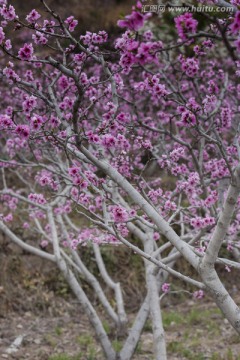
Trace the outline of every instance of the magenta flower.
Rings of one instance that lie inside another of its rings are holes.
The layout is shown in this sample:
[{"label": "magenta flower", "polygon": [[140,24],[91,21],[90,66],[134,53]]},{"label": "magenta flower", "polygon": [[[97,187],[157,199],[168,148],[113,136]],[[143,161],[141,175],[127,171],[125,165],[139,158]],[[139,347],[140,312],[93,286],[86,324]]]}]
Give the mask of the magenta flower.
[{"label": "magenta flower", "polygon": [[232,33],[237,33],[240,29],[240,11],[238,11],[235,16],[233,23],[230,25],[230,29]]},{"label": "magenta flower", "polygon": [[73,16],[68,17],[65,21],[65,22],[69,27],[69,31],[72,32],[73,32],[75,28],[78,24],[78,21],[76,19],[75,20]]},{"label": "magenta flower", "polygon": [[115,146],[116,145],[116,141],[115,137],[110,134],[105,134],[107,135],[103,135],[102,140],[102,145],[106,148],[108,149]]},{"label": "magenta flower", "polygon": [[29,44],[25,43],[23,47],[19,50],[18,55],[21,60],[25,60],[27,61],[32,59],[33,55],[33,47],[31,43]]},{"label": "magenta flower", "polygon": [[73,178],[78,176],[80,169],[77,167],[72,167],[68,169],[68,171],[69,175]]},{"label": "magenta flower", "polygon": [[8,8],[5,3],[0,9],[0,13],[5,20],[10,21],[14,20],[17,17],[15,11],[15,9],[11,4]]},{"label": "magenta flower", "polygon": [[45,249],[48,245],[49,242],[46,240],[42,240],[40,244],[40,247],[43,249]]},{"label": "magenta flower", "polygon": [[198,25],[198,21],[194,19],[192,14],[190,13],[186,13],[179,16],[174,19],[175,21],[176,28],[178,32],[179,37],[183,40],[185,40],[187,39],[187,35],[196,33],[197,25]]},{"label": "magenta flower", "polygon": [[32,117],[30,121],[31,126],[31,130],[32,129],[36,131],[40,129],[43,122],[42,118],[40,116],[36,115]]},{"label": "magenta flower", "polygon": [[187,76],[191,77],[195,77],[199,69],[199,60],[194,58],[179,58],[179,59],[181,63],[182,70],[185,72]]},{"label": "magenta flower", "polygon": [[170,288],[170,284],[168,283],[164,283],[161,288],[163,292],[164,293],[165,293],[169,292]]},{"label": "magenta flower", "polygon": [[30,226],[28,222],[24,222],[23,225],[24,230],[25,229],[29,229]]},{"label": "magenta flower", "polygon": [[28,138],[30,133],[29,126],[27,125],[18,125],[15,130],[15,131],[20,137],[28,139],[26,138]]},{"label": "magenta flower", "polygon": [[114,221],[118,223],[125,222],[128,220],[128,215],[127,211],[123,208],[119,206],[117,206],[112,209],[112,213]]},{"label": "magenta flower", "polygon": [[7,39],[5,42],[5,46],[6,50],[10,50],[12,47],[11,40]]},{"label": "magenta flower", "polygon": [[2,27],[0,27],[0,44],[2,44],[5,38],[5,34]]},{"label": "magenta flower", "polygon": [[6,129],[14,125],[14,124],[11,118],[7,115],[0,115],[0,126],[4,129]]},{"label": "magenta flower", "polygon": [[141,28],[143,27],[146,16],[143,15],[138,12],[134,11],[133,11],[131,15],[127,15],[124,20],[118,20],[117,24],[118,24],[119,27],[124,28],[126,27],[127,28],[131,30],[137,31]]},{"label": "magenta flower", "polygon": [[229,128],[227,129],[231,128],[232,122],[232,113],[230,108],[229,107],[225,107],[221,109],[221,112],[220,116],[221,120],[221,124],[222,128]]},{"label": "magenta flower", "polygon": [[9,214],[4,217],[3,216],[3,221],[7,222],[11,222],[13,220],[13,216],[10,212]]},{"label": "magenta flower", "polygon": [[195,291],[193,294],[193,297],[196,299],[202,299],[204,296],[204,291],[202,290],[197,290],[199,291]]},{"label": "magenta flower", "polygon": [[235,47],[236,46],[237,51],[240,51],[240,38],[239,38],[235,41],[234,42]]},{"label": "magenta flower", "polygon": [[26,19],[29,23],[33,23],[37,21],[41,16],[34,8],[26,17]]},{"label": "magenta flower", "polygon": [[31,193],[28,195],[28,199],[35,203],[42,205],[43,205],[47,202],[46,199],[45,199],[43,194]]}]

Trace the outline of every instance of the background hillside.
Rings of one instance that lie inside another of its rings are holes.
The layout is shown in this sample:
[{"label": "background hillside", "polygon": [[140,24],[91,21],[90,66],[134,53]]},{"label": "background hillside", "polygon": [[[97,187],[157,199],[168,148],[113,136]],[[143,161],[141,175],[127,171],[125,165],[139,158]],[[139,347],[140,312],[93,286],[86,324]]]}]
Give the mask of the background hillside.
[{"label": "background hillside", "polygon": [[[130,12],[131,6],[136,2],[132,0],[67,0],[69,1],[61,0],[48,0],[47,4],[59,14],[63,17],[74,15],[79,22],[78,27],[79,32],[91,31],[106,30],[110,32],[118,32],[116,24],[117,20],[122,16]],[[20,15],[24,16],[30,12],[30,10],[34,8],[43,14],[43,6],[39,0],[29,0],[25,1],[19,0],[15,0],[11,2],[15,7]]]}]

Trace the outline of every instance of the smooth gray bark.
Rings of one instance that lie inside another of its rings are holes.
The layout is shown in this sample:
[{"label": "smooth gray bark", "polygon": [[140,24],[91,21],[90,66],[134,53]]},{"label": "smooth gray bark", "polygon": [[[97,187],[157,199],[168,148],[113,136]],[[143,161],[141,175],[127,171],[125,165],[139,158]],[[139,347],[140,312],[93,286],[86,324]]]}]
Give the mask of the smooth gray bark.
[{"label": "smooth gray bark", "polygon": [[[165,338],[163,326],[160,306],[159,293],[157,282],[157,278],[155,274],[154,275],[155,266],[149,262],[150,261],[145,260],[146,276],[146,285],[148,290],[149,302],[150,313],[152,325],[153,334],[154,342],[154,351],[156,360],[165,360],[167,359]],[[149,235],[144,243],[144,248],[147,253],[152,253],[154,249],[153,244],[153,239]]]}]

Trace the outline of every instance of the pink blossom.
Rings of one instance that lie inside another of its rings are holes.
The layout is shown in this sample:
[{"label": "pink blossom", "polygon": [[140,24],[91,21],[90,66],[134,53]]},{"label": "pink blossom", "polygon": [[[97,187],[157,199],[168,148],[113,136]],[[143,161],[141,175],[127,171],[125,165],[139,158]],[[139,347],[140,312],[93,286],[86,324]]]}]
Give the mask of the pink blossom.
[{"label": "pink blossom", "polygon": [[78,24],[78,22],[75,18],[74,20],[74,16],[72,16],[68,17],[65,21],[65,22],[68,26],[69,31],[72,32],[73,32],[75,28]]},{"label": "pink blossom", "polygon": [[43,249],[45,249],[48,245],[49,244],[48,240],[42,240],[40,244],[40,247]]},{"label": "pink blossom", "polygon": [[125,224],[121,223],[119,224],[117,224],[116,227],[119,232],[123,237],[127,237],[129,233],[129,231],[127,227],[126,228]]},{"label": "pink blossom", "polygon": [[80,41],[81,39],[84,45],[90,45],[92,41],[92,33],[88,31],[87,31],[85,35],[81,35],[80,37]]},{"label": "pink blossom", "polygon": [[66,90],[67,88],[70,84],[70,80],[64,75],[62,75],[59,79],[58,83],[59,85],[62,90]]},{"label": "pink blossom", "polygon": [[156,241],[160,239],[160,237],[159,233],[155,232],[154,231],[153,238],[155,241]]},{"label": "pink blossom", "polygon": [[72,178],[77,177],[78,177],[80,170],[81,169],[75,166],[68,169],[69,176],[70,175]]},{"label": "pink blossom", "polygon": [[207,216],[204,218],[199,217],[193,218],[191,219],[190,224],[196,229],[204,228],[208,226],[210,226],[215,224],[215,218],[208,216]]},{"label": "pink blossom", "polygon": [[28,199],[37,204],[43,205],[47,202],[43,194],[30,193],[28,197]]},{"label": "pink blossom", "polygon": [[202,247],[196,248],[196,251],[200,254],[204,254],[206,250],[206,247],[204,246],[200,246]]},{"label": "pink blossom", "polygon": [[23,225],[24,230],[25,229],[29,229],[30,227],[29,223],[28,222],[24,222]]},{"label": "pink blossom", "polygon": [[197,28],[198,22],[195,18],[194,20],[192,13],[186,13],[179,16],[174,19],[175,23],[178,33],[179,37],[183,40],[186,40],[188,35],[194,34],[195,33]]},{"label": "pink blossom", "polygon": [[20,80],[20,78],[17,73],[13,70],[12,66],[11,65],[7,67],[6,66],[3,70],[3,73],[9,80],[18,81]]},{"label": "pink blossom", "polygon": [[92,34],[92,43],[99,44],[106,42],[108,38],[108,34],[104,31],[99,31],[97,34],[95,33]]},{"label": "pink blossom", "polygon": [[215,107],[217,102],[217,99],[215,95],[208,95],[204,98],[203,102],[204,110],[205,113],[209,113],[214,110]]},{"label": "pink blossom", "polygon": [[164,293],[168,293],[170,289],[170,284],[168,283],[164,283],[161,288],[163,292]]},{"label": "pink blossom", "polygon": [[23,47],[19,50],[18,55],[21,60],[25,60],[27,61],[32,59],[33,55],[33,47],[31,43],[29,44],[25,43]]},{"label": "pink blossom", "polygon": [[122,28],[126,27],[130,29],[131,30],[137,31],[143,26],[145,17],[140,13],[135,11],[133,11],[131,15],[127,15],[125,18],[125,20],[118,20],[117,25]]},{"label": "pink blossom", "polygon": [[227,247],[228,252],[229,251],[233,251],[233,247],[231,242],[228,242]]},{"label": "pink blossom", "polygon": [[240,38],[238,38],[238,39],[234,41],[234,45],[236,46],[238,52],[240,52]]},{"label": "pink blossom", "polygon": [[211,79],[208,83],[209,87],[208,85],[208,92],[211,94],[217,94],[219,91],[219,89],[215,82],[212,80]]},{"label": "pink blossom", "polygon": [[191,77],[195,77],[199,69],[199,63],[198,59],[192,58],[183,58],[181,57],[179,58],[182,64],[181,66],[183,71],[185,72],[187,76]]},{"label": "pink blossom", "polygon": [[5,46],[6,50],[8,50],[12,49],[12,46],[10,38],[9,40],[8,38],[5,42]]},{"label": "pink blossom", "polygon": [[168,155],[170,155],[170,159],[174,161],[178,161],[180,158],[184,157],[185,151],[186,150],[182,147],[179,147],[175,149]]},{"label": "pink blossom", "polygon": [[43,120],[41,116],[37,115],[36,115],[32,117],[30,121],[31,126],[31,130],[32,129],[35,131],[39,130],[41,127],[43,123]]},{"label": "pink blossom", "polygon": [[116,143],[116,138],[110,134],[105,134],[107,135],[103,135],[102,138],[101,142],[104,147],[108,149],[114,147]]},{"label": "pink blossom", "polygon": [[3,221],[6,222],[11,222],[13,220],[13,216],[10,212],[9,214],[4,217],[3,216]]},{"label": "pink blossom", "polygon": [[26,17],[26,19],[29,23],[33,23],[37,21],[41,16],[34,8]]},{"label": "pink blossom", "polygon": [[202,299],[204,296],[204,291],[202,290],[197,290],[199,291],[195,291],[193,294],[193,297],[196,299]]},{"label": "pink blossom", "polygon": [[196,125],[196,119],[195,115],[191,112],[187,110],[183,112],[181,116],[181,124],[187,126],[192,126]]},{"label": "pink blossom", "polygon": [[91,131],[88,131],[86,135],[88,136],[88,140],[91,144],[91,142],[97,144],[100,142],[100,137],[96,134]]},{"label": "pink blossom", "polygon": [[169,200],[167,200],[164,205],[164,209],[167,210],[175,211],[177,208],[176,204],[173,202]]},{"label": "pink blossom", "polygon": [[2,27],[0,27],[0,44],[2,44],[5,38],[5,34]]},{"label": "pink blossom", "polygon": [[227,272],[231,272],[231,268],[229,266],[225,265],[225,269]]},{"label": "pink blossom", "polygon": [[5,115],[0,115],[0,127],[4,128],[2,129],[8,129],[6,128],[13,127],[14,125],[14,124],[11,118],[9,117],[11,116]]},{"label": "pink blossom", "polygon": [[39,31],[35,31],[37,32],[32,35],[32,39],[34,40],[35,44],[38,44],[45,45],[47,42],[48,41],[46,36],[40,32]]},{"label": "pink blossom", "polygon": [[204,203],[206,207],[210,207],[216,202],[218,197],[217,196],[217,192],[212,192],[212,194],[207,197],[204,202]]},{"label": "pink blossom", "polygon": [[36,97],[34,96],[27,96],[24,102],[23,103],[23,109],[25,113],[28,113],[35,108],[37,104]]},{"label": "pink blossom", "polygon": [[229,107],[225,107],[221,109],[221,116],[220,114],[221,122],[221,127],[226,128],[230,129],[229,128],[231,127],[232,119],[232,112],[230,108]]},{"label": "pink blossom", "polygon": [[82,53],[78,53],[80,54],[76,54],[72,57],[74,58],[74,61],[77,65],[81,65],[86,58],[86,54]]},{"label": "pink blossom", "polygon": [[29,137],[30,133],[29,126],[27,125],[17,125],[15,129],[15,132],[22,137],[27,139]]},{"label": "pink blossom", "polygon": [[123,208],[119,206],[114,206],[111,211],[113,216],[114,221],[118,223],[125,222],[128,220],[128,215],[127,211]]},{"label": "pink blossom", "polygon": [[17,16],[16,15],[14,7],[11,4],[8,8],[5,4],[0,9],[0,13],[3,17],[5,20],[10,21],[14,20]]},{"label": "pink blossom", "polygon": [[235,33],[239,32],[240,28],[240,11],[239,11],[237,12],[236,12],[233,23],[230,26],[230,28],[231,32],[235,34]]}]

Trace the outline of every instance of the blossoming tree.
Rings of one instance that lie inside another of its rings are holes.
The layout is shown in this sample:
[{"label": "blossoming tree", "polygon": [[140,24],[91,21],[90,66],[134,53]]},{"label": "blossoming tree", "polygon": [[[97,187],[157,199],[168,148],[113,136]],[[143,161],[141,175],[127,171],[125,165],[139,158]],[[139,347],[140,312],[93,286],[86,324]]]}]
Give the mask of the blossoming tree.
[{"label": "blossoming tree", "polygon": [[[240,203],[239,88],[240,64],[238,60],[240,20],[239,1],[232,1],[232,11],[219,18],[209,14],[202,14],[204,25],[199,26],[197,18],[191,13],[184,13],[174,17],[176,33],[160,32],[149,14],[141,13],[142,4],[138,2],[132,13],[117,23],[124,31],[119,38],[109,41],[107,32],[87,33],[78,38],[73,35],[78,22],[73,16],[63,20],[42,0],[45,18],[34,9],[22,20],[16,15],[14,7],[1,0],[0,14],[2,18],[0,30],[1,62],[0,156],[1,172],[0,230],[12,241],[31,253],[56,263],[87,314],[107,359],[131,359],[147,318],[151,318],[156,359],[166,359],[166,351],[160,306],[161,295],[169,291],[168,273],[195,288],[194,297],[200,298],[207,292],[237,332],[240,333],[240,309],[224,286],[215,268],[216,263],[229,271],[233,268],[240,269],[239,258]],[[114,282],[108,273],[101,254],[103,244],[125,246],[143,258],[146,272],[146,297],[131,327],[127,328],[127,317],[120,283]],[[117,354],[97,312],[81,286],[82,279],[92,287],[108,316],[125,339],[121,351]],[[112,289],[115,295],[115,305],[107,298],[99,281],[87,268],[81,256],[81,248],[84,244],[92,247],[102,280]],[[193,267],[193,274],[188,276],[173,267],[180,256]],[[19,47],[10,37],[17,30],[24,31],[25,43]],[[215,5],[229,7],[227,1],[214,1]],[[20,222],[17,229],[13,219],[20,214]],[[85,218],[85,227],[79,226],[79,218]],[[44,251],[50,242],[53,251]],[[222,248],[226,249],[224,257],[219,254]],[[19,228],[24,229],[24,238]],[[157,21],[164,22],[164,16]]]}]

